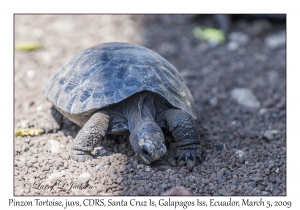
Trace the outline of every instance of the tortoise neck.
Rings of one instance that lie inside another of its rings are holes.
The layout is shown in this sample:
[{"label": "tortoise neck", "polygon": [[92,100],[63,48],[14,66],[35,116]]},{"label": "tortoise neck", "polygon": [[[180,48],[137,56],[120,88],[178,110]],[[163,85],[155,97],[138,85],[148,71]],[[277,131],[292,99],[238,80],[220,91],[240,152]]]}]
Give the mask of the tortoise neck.
[{"label": "tortoise neck", "polygon": [[138,93],[133,96],[132,95],[132,99],[128,100],[127,107],[128,112],[127,115],[128,125],[130,130],[135,129],[133,128],[138,127],[148,122],[154,122],[155,120],[156,111],[155,107],[154,102],[155,97],[153,93],[147,92],[140,92],[142,93]]}]

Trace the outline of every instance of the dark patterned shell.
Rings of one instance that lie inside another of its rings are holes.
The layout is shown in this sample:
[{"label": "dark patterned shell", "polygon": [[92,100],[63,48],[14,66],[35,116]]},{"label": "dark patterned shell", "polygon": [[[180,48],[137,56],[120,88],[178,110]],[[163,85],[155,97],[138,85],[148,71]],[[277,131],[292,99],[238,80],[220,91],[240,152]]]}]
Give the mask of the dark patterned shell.
[{"label": "dark patterned shell", "polygon": [[190,92],[176,68],[166,60],[158,54],[144,47],[132,44],[122,43],[105,43],[82,51],[76,56],[51,78],[45,86],[43,92],[49,101],[53,103],[58,109],[70,115],[80,116],[80,113],[86,113],[92,110],[103,108],[121,101],[136,93],[146,90],[159,94],[175,107],[179,108],[189,113],[196,119],[196,114],[194,108],[194,102]]}]

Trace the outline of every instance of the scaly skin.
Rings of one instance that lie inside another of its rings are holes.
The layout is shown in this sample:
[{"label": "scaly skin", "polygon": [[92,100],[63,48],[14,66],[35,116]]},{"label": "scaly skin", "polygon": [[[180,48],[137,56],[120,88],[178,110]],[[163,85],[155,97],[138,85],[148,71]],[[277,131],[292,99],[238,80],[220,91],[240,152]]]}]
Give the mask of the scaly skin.
[{"label": "scaly skin", "polygon": [[105,131],[107,130],[109,122],[110,117],[104,113],[99,112],[95,112],[79,132],[76,137],[73,143],[72,150],[72,156],[73,160],[79,161],[83,161],[82,162],[87,160],[92,159],[91,153],[93,150],[95,146],[105,135]]},{"label": "scaly skin", "polygon": [[190,115],[183,111],[178,109],[169,109],[164,112],[164,116],[168,126],[168,130],[172,133],[175,141],[175,145],[177,149],[176,152],[176,157],[178,157],[178,161],[184,159],[185,163],[186,163],[188,159],[193,159],[194,163],[198,157],[201,162],[202,158],[200,148],[200,136],[197,127],[196,120],[191,117]]}]

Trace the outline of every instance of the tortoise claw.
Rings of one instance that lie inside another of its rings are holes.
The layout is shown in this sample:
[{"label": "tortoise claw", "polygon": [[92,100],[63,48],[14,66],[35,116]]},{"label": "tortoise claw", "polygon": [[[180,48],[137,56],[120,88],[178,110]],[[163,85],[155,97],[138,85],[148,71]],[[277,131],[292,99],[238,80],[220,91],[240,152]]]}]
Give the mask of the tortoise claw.
[{"label": "tortoise claw", "polygon": [[185,153],[185,159],[184,164],[186,164],[190,156],[190,152],[186,152],[188,153]]},{"label": "tortoise claw", "polygon": [[75,161],[81,162],[85,162],[85,161],[93,159],[89,152],[82,151],[78,150],[73,150],[72,153],[72,159]]},{"label": "tortoise claw", "polygon": [[177,163],[181,161],[182,160],[184,160],[184,164],[186,164],[189,158],[190,159],[195,163],[198,158],[201,162],[203,159],[203,158],[201,154],[200,150],[196,149],[194,150],[181,150],[177,151],[177,155],[175,156],[178,156]]},{"label": "tortoise claw", "polygon": [[177,161],[178,164],[181,160],[184,154],[185,153],[181,153],[178,158]]}]

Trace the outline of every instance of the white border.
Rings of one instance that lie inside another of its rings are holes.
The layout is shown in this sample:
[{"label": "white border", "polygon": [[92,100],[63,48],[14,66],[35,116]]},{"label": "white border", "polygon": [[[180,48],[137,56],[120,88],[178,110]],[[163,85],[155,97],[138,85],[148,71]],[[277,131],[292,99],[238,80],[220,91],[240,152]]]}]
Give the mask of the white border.
[{"label": "white border", "polygon": [[[8,206],[8,199],[27,200],[33,200],[39,197],[13,197],[13,110],[14,106],[13,101],[13,14],[16,13],[136,13],[140,14],[147,13],[252,13],[287,13],[287,126],[287,156],[288,160],[287,167],[287,196],[279,197],[263,197],[264,200],[281,200],[292,201],[292,208],[299,209],[299,184],[298,177],[300,172],[299,167],[299,121],[300,103],[298,99],[300,95],[299,78],[299,33],[299,18],[297,5],[286,1],[259,1],[255,0],[247,1],[230,1],[226,0],[202,1],[191,1],[187,0],[183,1],[161,1],[156,0],[148,1],[92,1],[86,0],[79,4],[75,1],[36,1],[32,0],[22,1],[10,1],[4,0],[1,4],[1,16],[0,20],[1,30],[0,36],[1,48],[1,80],[0,84],[1,98],[0,122],[1,138],[1,156],[0,160],[2,185],[0,191],[1,200],[0,206]],[[84,201],[79,197],[40,197],[44,200],[48,199],[53,200],[79,200]],[[133,198],[144,200],[151,198],[158,201],[162,197],[123,197],[123,199],[129,200]],[[197,197],[200,199],[209,201],[210,198],[228,201],[229,197]],[[195,197],[185,197],[178,198],[172,197],[173,200],[193,200],[198,199]],[[234,197],[233,199],[238,200],[246,197]],[[37,207],[30,207],[34,209],[41,209]],[[248,197],[251,199],[256,199],[256,197]],[[175,207],[167,207],[171,210]],[[194,207],[188,207],[189,210]]]}]

